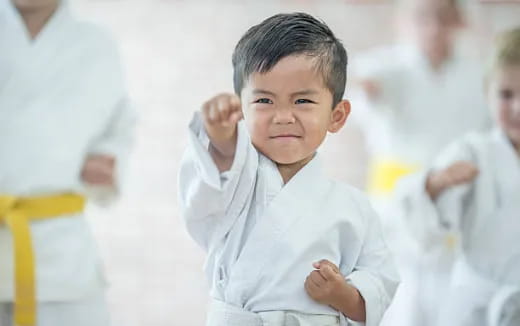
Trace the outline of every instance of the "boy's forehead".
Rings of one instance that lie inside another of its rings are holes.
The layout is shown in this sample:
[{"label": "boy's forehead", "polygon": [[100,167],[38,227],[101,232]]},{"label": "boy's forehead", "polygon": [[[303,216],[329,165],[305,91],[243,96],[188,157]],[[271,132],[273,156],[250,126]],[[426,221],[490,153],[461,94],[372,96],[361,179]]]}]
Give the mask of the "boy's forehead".
[{"label": "boy's forehead", "polygon": [[305,55],[299,55],[295,56],[290,56],[283,58],[273,66],[273,68],[266,72],[253,72],[249,77],[246,87],[251,90],[256,89],[270,89],[299,90],[306,89],[320,91],[326,88],[323,74],[320,69],[319,64],[317,59],[313,57]]}]

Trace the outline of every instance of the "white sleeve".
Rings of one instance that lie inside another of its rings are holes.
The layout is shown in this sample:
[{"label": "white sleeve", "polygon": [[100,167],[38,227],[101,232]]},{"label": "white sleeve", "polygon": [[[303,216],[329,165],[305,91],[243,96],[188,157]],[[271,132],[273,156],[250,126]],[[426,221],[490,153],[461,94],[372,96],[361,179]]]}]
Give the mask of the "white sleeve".
[{"label": "white sleeve", "polygon": [[367,227],[360,255],[353,272],[345,278],[349,283],[358,289],[365,302],[366,316],[366,323],[353,322],[349,320],[349,324],[356,325],[376,326],[379,325],[395,294],[399,282],[399,278],[390,252],[384,240],[382,230],[379,219],[373,209],[366,203],[364,210],[364,216],[367,220]]},{"label": "white sleeve", "polygon": [[520,286],[516,285],[508,285],[500,288],[493,296],[489,303],[487,311],[487,325],[492,326],[508,326],[519,325],[520,321]]},{"label": "white sleeve", "polygon": [[473,183],[456,186],[446,190],[434,201],[430,197],[426,190],[426,182],[429,174],[433,172],[447,167],[457,161],[463,161],[476,162],[475,156],[469,143],[465,141],[460,141],[448,147],[438,158],[435,162],[432,167],[418,173],[405,178],[398,184],[397,199],[402,210],[402,217],[404,220],[404,224],[411,235],[424,248],[428,248],[446,240],[447,232],[459,231],[460,224],[464,213],[466,199],[470,195]]},{"label": "white sleeve", "polygon": [[87,195],[100,204],[105,204],[111,202],[120,193],[125,177],[128,164],[128,160],[134,140],[134,134],[136,122],[136,113],[131,103],[127,98],[121,98],[118,102],[103,133],[95,140],[89,150],[89,154],[99,154],[113,156],[115,159],[115,182],[114,186],[109,188],[85,185]]},{"label": "white sleeve", "polygon": [[399,107],[402,101],[401,98],[403,91],[403,76],[406,76],[407,71],[398,59],[394,49],[380,49],[366,54],[360,57],[352,63],[351,70],[355,80],[365,81],[370,80],[378,85],[379,93],[376,99],[370,99],[365,96],[362,97],[357,94],[358,102],[368,104],[369,107],[378,111],[383,110],[391,110]]},{"label": "white sleeve", "polygon": [[128,160],[134,141],[134,137],[137,115],[135,108],[128,95],[123,67],[121,63],[121,58],[117,44],[111,35],[101,27],[85,23],[86,39],[92,52],[91,62],[92,66],[92,71],[99,80],[99,96],[106,96],[107,100],[103,103],[109,111],[108,116],[103,125],[99,135],[90,142],[87,154],[100,154],[114,157],[115,165],[114,186],[110,187],[96,186],[85,184],[85,190],[89,198],[102,205],[110,203],[119,195],[123,187],[128,166]]},{"label": "white sleeve", "polygon": [[179,199],[181,214],[185,222],[188,231],[197,243],[207,250],[216,242],[225,237],[240,214],[250,202],[255,184],[258,165],[258,153],[252,145],[243,121],[239,121],[237,142],[235,156],[230,170],[220,174],[208,150],[209,140],[206,134],[200,117],[200,113],[196,113],[190,125],[189,144],[182,160],[179,175]]}]

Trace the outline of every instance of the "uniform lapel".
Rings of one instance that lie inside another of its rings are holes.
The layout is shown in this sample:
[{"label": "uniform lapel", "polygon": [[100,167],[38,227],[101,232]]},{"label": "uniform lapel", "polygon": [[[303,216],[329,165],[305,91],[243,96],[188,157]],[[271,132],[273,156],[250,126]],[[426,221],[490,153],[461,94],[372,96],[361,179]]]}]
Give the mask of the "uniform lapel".
[{"label": "uniform lapel", "polygon": [[[277,196],[273,199],[259,218],[249,236],[235,265],[231,271],[232,275],[231,279],[240,280],[249,280],[253,283],[257,281],[261,271],[265,268],[273,268],[268,265],[271,257],[278,254],[277,249],[281,239],[289,232],[293,226],[312,214],[318,214],[320,197],[325,195],[326,183],[323,173],[320,159],[316,157],[297,173],[280,191]],[[250,290],[252,286],[245,285]],[[249,296],[246,292],[242,295]]]}]

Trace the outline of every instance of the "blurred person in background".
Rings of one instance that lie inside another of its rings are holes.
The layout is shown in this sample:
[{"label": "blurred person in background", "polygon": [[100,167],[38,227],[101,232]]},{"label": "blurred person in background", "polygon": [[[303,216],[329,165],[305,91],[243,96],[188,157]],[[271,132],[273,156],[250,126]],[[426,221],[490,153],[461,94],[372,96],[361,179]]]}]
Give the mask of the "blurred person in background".
[{"label": "blurred person in background", "polygon": [[520,27],[502,33],[497,40],[496,48],[491,60],[486,81],[488,104],[495,122],[494,130],[483,133],[470,133],[459,139],[441,153],[432,165],[425,171],[409,177],[400,186],[408,229],[421,246],[427,248],[433,244],[450,238],[456,249],[456,260],[449,290],[444,293],[437,303],[442,308],[438,325],[468,326],[473,325],[506,326],[520,325],[520,245],[518,238],[520,230]]},{"label": "blurred person in background", "polygon": [[0,325],[77,326],[109,326],[109,317],[104,294],[105,282],[96,245],[83,213],[84,206],[89,199],[108,201],[119,192],[122,170],[130,147],[134,124],[134,114],[130,108],[118,53],[112,41],[102,29],[77,19],[72,15],[66,2],[58,0],[0,0],[0,266]]},{"label": "blurred person in background", "polygon": [[372,151],[372,162],[369,171],[368,189],[373,196],[375,206],[380,212],[389,244],[395,253],[402,276],[402,284],[387,317],[388,324],[411,325],[427,325],[436,313],[437,297],[450,274],[452,254],[450,244],[437,243],[433,246],[450,247],[444,252],[433,251],[425,252],[403,234],[404,225],[394,199],[395,186],[401,177],[424,168],[437,154],[441,149],[455,139],[472,130],[489,128],[490,120],[482,93],[482,69],[477,58],[468,56],[464,51],[460,37],[465,26],[463,9],[457,0],[400,0],[398,9],[400,21],[408,37],[407,41],[390,47],[375,50],[363,56],[353,64],[353,74],[361,91],[357,101],[353,99],[355,106],[366,109],[354,113],[354,117],[366,128],[366,135]]},{"label": "blurred person in background", "polygon": [[[407,34],[407,39],[399,44],[370,51],[353,62],[353,72],[356,84],[363,92],[366,112],[357,112],[370,114],[368,124],[367,136],[373,149],[373,163],[368,187],[376,195],[386,195],[394,190],[395,185],[400,176],[423,167],[449,142],[469,130],[489,127],[490,119],[485,107],[485,101],[482,95],[482,70],[479,59],[464,52],[459,36],[465,25],[462,9],[457,0],[400,0],[399,4],[400,22]],[[372,119],[377,119],[381,130],[373,130]]]}]

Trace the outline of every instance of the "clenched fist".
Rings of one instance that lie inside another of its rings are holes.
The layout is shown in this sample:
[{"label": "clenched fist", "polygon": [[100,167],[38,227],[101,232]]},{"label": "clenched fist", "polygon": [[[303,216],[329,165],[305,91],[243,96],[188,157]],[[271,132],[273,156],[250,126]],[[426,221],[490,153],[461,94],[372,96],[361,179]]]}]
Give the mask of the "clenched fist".
[{"label": "clenched fist", "polygon": [[202,117],[205,129],[210,141],[210,153],[217,166],[221,172],[230,168],[235,154],[237,134],[237,124],[243,117],[240,99],[235,94],[222,93],[208,100],[202,107]]},{"label": "clenched fist", "polygon": [[336,265],[327,260],[323,260],[313,264],[315,270],[310,273],[305,282],[305,288],[310,297],[316,301],[328,305],[332,305],[337,298],[336,291],[344,285],[345,279],[341,274]]},{"label": "clenched fist", "polygon": [[87,157],[81,172],[81,178],[84,182],[92,185],[101,186],[113,186],[115,182],[115,159],[113,156],[97,154],[92,154]]},{"label": "clenched fist", "polygon": [[476,166],[470,162],[462,161],[458,161],[444,169],[433,173],[428,176],[426,184],[426,190],[432,200],[435,200],[439,195],[441,193],[448,188],[458,185],[468,183],[475,179],[479,172]]},{"label": "clenched fist", "polygon": [[312,299],[318,302],[332,307],[352,320],[362,322],[366,321],[366,313],[365,302],[359,291],[353,286],[348,283],[340,272],[337,266],[328,260],[322,260],[312,265],[316,269],[310,273],[305,282],[305,290]]}]

